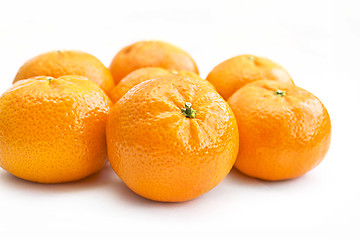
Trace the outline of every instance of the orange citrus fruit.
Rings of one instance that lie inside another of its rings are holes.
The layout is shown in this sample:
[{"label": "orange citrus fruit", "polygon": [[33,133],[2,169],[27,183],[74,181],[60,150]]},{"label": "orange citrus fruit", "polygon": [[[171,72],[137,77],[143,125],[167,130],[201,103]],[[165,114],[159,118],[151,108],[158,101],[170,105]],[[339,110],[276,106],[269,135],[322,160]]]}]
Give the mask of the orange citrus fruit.
[{"label": "orange citrus fruit", "polygon": [[250,176],[267,180],[280,180],[289,179],[301,176],[315,167],[322,161],[326,154],[330,145],[331,129],[331,124],[329,115],[323,104],[312,94],[292,84],[267,80],[263,80],[248,84],[236,91],[228,100],[228,102],[236,116],[239,129],[239,151],[235,166],[240,171]]},{"label": "orange citrus fruit", "polygon": [[106,164],[106,143],[105,128],[108,115],[112,103],[105,93],[101,90],[99,86],[86,78],[81,76],[64,76],[59,78],[45,77],[37,77],[18,81],[0,97],[0,167],[20,178],[36,182],[47,183],[58,183],[78,180],[98,171]]},{"label": "orange citrus fruit", "polygon": [[229,59],[217,65],[208,75],[206,79],[213,84],[216,89],[224,98],[224,99],[228,99],[234,92],[246,84],[258,80],[275,80],[281,82],[289,83],[293,83],[292,79],[286,70],[282,67],[276,63],[266,58],[249,55],[241,55]]},{"label": "orange citrus fruit", "polygon": [[148,80],[166,76],[171,76],[175,75],[189,77],[199,79],[206,82],[213,87],[209,82],[200,78],[196,73],[185,71],[181,71],[169,70],[157,67],[147,67],[145,68],[141,68],[134,71],[130,73],[126,76],[110,91],[109,96],[114,103],[120,99],[126,92],[136,85],[140,83]]},{"label": "orange citrus fruit", "polygon": [[188,53],[178,47],[166,42],[158,41],[140,41],[126,47],[119,51],[112,61],[110,66],[110,70],[113,76],[115,84],[119,83],[122,78],[123,78],[131,72],[137,69],[145,67],[159,67],[172,70],[179,70],[190,71],[198,74],[198,69],[196,63]]},{"label": "orange citrus fruit", "polygon": [[115,86],[110,71],[95,57],[87,53],[80,51],[68,50],[59,50],[57,51],[50,51],[37,56],[29,60],[22,65],[15,76],[14,82],[24,79],[40,76],[51,76],[57,78],[66,75],[77,75],[84,76],[98,84],[107,93]]},{"label": "orange citrus fruit", "polygon": [[138,194],[146,198],[158,201],[177,202],[193,199],[212,189],[222,181],[232,168],[238,152],[238,133],[236,120],[229,106],[217,92],[202,80],[180,76],[169,76],[146,81],[137,85],[127,92],[111,109],[106,129],[109,160],[113,169],[129,188]]}]

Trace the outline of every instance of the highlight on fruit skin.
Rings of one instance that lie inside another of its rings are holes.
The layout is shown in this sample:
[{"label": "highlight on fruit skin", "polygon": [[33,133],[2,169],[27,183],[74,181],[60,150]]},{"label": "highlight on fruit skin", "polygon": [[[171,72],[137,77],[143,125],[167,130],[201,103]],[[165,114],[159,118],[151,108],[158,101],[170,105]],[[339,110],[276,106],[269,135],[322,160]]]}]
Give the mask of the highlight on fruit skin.
[{"label": "highlight on fruit skin", "polygon": [[109,68],[112,74],[115,84],[117,84],[128,74],[137,69],[147,67],[159,67],[170,70],[183,71],[190,71],[199,74],[199,72],[196,63],[190,55],[182,49],[169,43],[162,41],[151,40],[149,41],[140,41],[125,47],[118,52],[113,59]]},{"label": "highlight on fruit skin", "polygon": [[331,132],[331,123],[329,115],[326,109],[319,99],[309,92],[292,84],[268,80],[261,80],[246,85],[234,93],[228,100],[228,102],[236,117],[239,131],[239,152],[234,166],[243,173],[249,176],[265,180],[275,181],[295,178],[303,175],[318,165],[324,158],[330,146]]},{"label": "highlight on fruit skin", "polygon": [[112,102],[97,84],[81,76],[65,76],[57,78],[46,76],[42,76],[18,81],[0,97],[0,167],[20,178],[38,183],[58,183],[74,181],[84,178],[100,170],[106,163],[106,144],[105,127]]},{"label": "highlight on fruit skin", "polygon": [[41,76],[50,76],[55,78],[68,75],[78,75],[86,77],[97,84],[107,93],[114,87],[114,82],[110,72],[101,62],[101,61],[91,54],[82,51],[74,50],[56,50],[43,53],[28,60],[20,67],[14,79],[14,83],[20,80]]},{"label": "highlight on fruit skin", "polygon": [[180,76],[189,77],[202,80],[208,84],[213,88],[214,88],[208,80],[201,79],[199,75],[195,73],[187,71],[180,71],[170,70],[158,67],[146,67],[144,68],[137,69],[127,75],[110,91],[109,96],[114,103],[115,103],[127,92],[133,87],[138,84],[145,81],[152,79],[168,76],[172,76],[176,75]]},{"label": "highlight on fruit skin", "polygon": [[115,104],[111,110],[106,128],[108,153],[110,164],[116,173],[130,189],[139,195],[152,200],[167,202],[179,202],[191,200],[209,191],[220,183],[230,171],[235,161],[238,150],[238,131],[235,117],[227,103],[214,89],[203,80],[180,76],[170,76],[150,80],[140,83],[131,89]]},{"label": "highlight on fruit skin", "polygon": [[288,83],[293,83],[293,81],[289,74],[283,67],[269,59],[252,55],[238,55],[222,62],[213,68],[206,78],[210,82],[214,85],[215,89],[227,100],[235,91],[249,83],[259,80],[271,80]]}]

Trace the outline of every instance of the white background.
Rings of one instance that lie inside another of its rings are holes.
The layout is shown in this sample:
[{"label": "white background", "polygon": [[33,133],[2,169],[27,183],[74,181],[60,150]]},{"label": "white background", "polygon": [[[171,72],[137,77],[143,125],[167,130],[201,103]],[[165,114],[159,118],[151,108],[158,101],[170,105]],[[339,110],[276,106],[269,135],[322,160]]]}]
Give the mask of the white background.
[{"label": "white background", "polygon": [[319,96],[331,115],[333,131],[331,147],[324,161],[315,169],[303,177],[294,180],[279,182],[267,182],[249,178],[234,170],[220,185],[208,193],[192,201],[181,203],[162,203],[149,201],[134,194],[125,186],[109,167],[99,173],[76,183],[50,185],[38,184],[20,180],[0,168],[0,239],[175,239],[208,238],[266,239],[360,239],[360,127],[360,56],[360,14],[356,1],[224,1],[158,1],[154,0],[148,1],[8,1],[0,0],[0,89],[2,93],[9,88],[18,68],[28,59],[45,51],[57,49],[79,49],[93,54],[108,66],[113,56],[124,46],[139,40],[156,39],[167,41],[179,46],[191,54],[197,62],[203,79],[217,63],[236,55],[248,53],[268,57],[284,66],[291,74],[296,84]]}]

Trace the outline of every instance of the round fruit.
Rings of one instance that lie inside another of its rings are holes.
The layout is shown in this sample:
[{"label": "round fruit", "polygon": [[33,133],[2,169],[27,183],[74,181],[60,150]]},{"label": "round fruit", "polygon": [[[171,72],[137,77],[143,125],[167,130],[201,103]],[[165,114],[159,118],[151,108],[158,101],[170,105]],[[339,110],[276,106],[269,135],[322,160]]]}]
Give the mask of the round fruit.
[{"label": "round fruit", "polygon": [[56,78],[67,75],[77,75],[84,76],[96,83],[107,93],[115,86],[110,71],[95,57],[87,53],[79,51],[70,51],[60,50],[58,51],[53,51],[41,54],[29,60],[21,66],[14,80],[14,82],[19,80],[26,79],[38,76],[51,76]]},{"label": "round fruit", "polygon": [[217,65],[209,74],[206,79],[212,83],[216,89],[224,98],[224,99],[228,99],[234,92],[246,84],[254,81],[261,80],[274,80],[287,83],[293,83],[292,79],[286,70],[276,63],[266,58],[259,57],[251,55],[241,55],[229,59]]},{"label": "round fruit", "polygon": [[159,67],[171,70],[178,70],[191,71],[198,74],[198,69],[195,62],[188,53],[174,45],[160,41],[140,41],[124,48],[117,53],[110,66],[110,70],[113,76],[116,85],[123,78],[131,72],[137,69],[145,67]]},{"label": "round fruit", "polygon": [[217,92],[202,80],[179,76],[171,76],[151,80],[138,84],[130,90],[115,104],[110,113],[107,128],[107,139],[109,160],[113,169],[129,188],[138,194],[146,198],[158,201],[177,202],[193,199],[212,189],[222,181],[232,168],[238,152],[238,133],[236,120],[229,106]]},{"label": "round fruit", "polygon": [[0,166],[17,177],[31,181],[45,183],[58,183],[78,180],[98,171],[106,164],[106,145],[105,128],[110,108],[112,103],[99,86],[82,76],[64,76],[59,78],[45,77],[37,77],[17,82],[0,97]]},{"label": "round fruit", "polygon": [[141,68],[134,71],[130,73],[126,76],[110,91],[109,96],[114,103],[118,101],[126,92],[136,85],[144,81],[145,81],[163,76],[171,76],[171,73],[167,70],[162,68],[156,67],[147,67],[145,68]]},{"label": "round fruit", "polygon": [[130,73],[125,77],[110,91],[109,96],[114,103],[118,101],[126,92],[136,85],[140,83],[148,80],[166,76],[172,76],[176,75],[195,78],[200,79],[213,87],[210,83],[206,80],[201,79],[198,75],[192,72],[184,71],[167,70],[162,68],[156,67],[148,67],[144,68],[140,68]]},{"label": "round fruit", "polygon": [[331,127],[330,118],[326,109],[320,101],[312,94],[292,84],[288,84],[269,80],[263,80],[248,84],[237,91],[229,98],[228,102],[234,112],[237,120],[239,131],[239,153],[235,165],[238,170],[250,176],[267,180],[280,180],[289,179],[301,176],[315,167],[322,161],[326,154],[330,145]]}]

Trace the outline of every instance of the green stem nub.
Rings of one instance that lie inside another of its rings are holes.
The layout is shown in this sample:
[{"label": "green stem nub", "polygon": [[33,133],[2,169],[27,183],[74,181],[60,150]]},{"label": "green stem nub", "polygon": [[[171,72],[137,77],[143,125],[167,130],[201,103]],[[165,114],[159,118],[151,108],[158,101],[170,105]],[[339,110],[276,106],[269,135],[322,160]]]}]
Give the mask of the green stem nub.
[{"label": "green stem nub", "polygon": [[252,56],[248,56],[248,59],[252,61],[254,61],[256,59]]},{"label": "green stem nub", "polygon": [[188,102],[185,103],[185,108],[182,108],[181,111],[184,116],[190,118],[195,118],[195,114],[197,113],[197,110],[195,110],[192,108],[192,104]]},{"label": "green stem nub", "polygon": [[275,95],[283,97],[286,96],[286,91],[284,90],[276,90],[274,93]]},{"label": "green stem nub", "polygon": [[55,78],[52,77],[47,77],[46,80],[50,82]]}]

